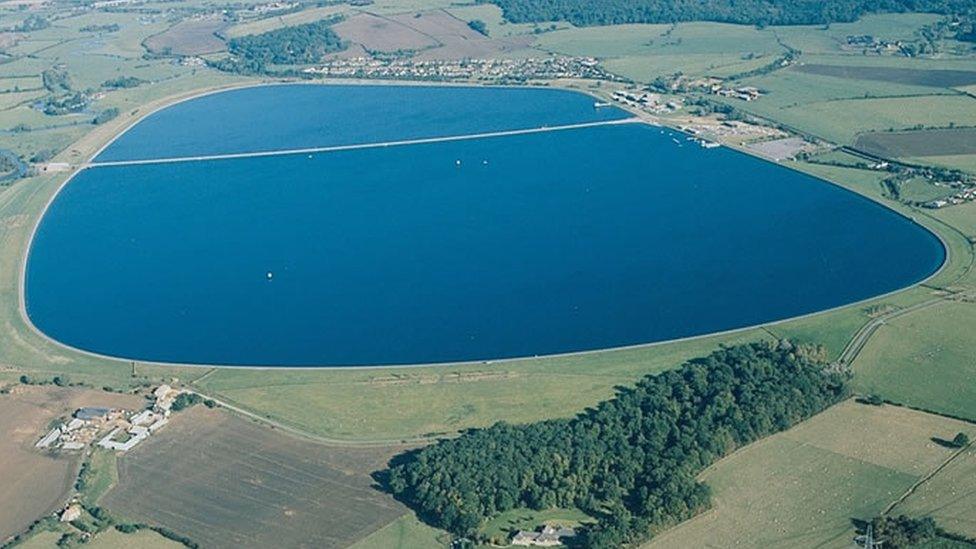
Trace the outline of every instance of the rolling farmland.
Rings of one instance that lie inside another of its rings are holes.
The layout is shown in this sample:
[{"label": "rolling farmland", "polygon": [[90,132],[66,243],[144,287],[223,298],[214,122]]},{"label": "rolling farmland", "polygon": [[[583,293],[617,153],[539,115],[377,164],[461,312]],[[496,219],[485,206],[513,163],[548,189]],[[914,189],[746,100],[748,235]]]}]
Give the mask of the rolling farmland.
[{"label": "rolling farmland", "polygon": [[176,419],[167,429],[119,461],[119,484],[102,499],[102,503],[119,516],[164,526],[208,547],[272,546],[343,547],[383,527],[406,512],[397,502],[373,488],[369,473],[380,468],[398,448],[376,448],[354,449],[331,448],[303,441],[227,413],[197,408]]}]

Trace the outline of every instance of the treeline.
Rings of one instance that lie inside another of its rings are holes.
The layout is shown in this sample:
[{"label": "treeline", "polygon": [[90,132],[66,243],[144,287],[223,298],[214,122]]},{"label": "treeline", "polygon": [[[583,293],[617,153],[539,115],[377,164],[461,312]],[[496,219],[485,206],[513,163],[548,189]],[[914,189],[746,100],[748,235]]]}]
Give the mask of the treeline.
[{"label": "treeline", "polygon": [[947,531],[940,527],[933,518],[929,517],[914,518],[902,515],[897,517],[883,516],[874,518],[871,522],[874,539],[878,541],[883,541],[883,547],[890,549],[905,549],[922,546],[936,541],[933,545],[937,545],[939,540],[951,540],[957,542],[952,546],[967,546],[976,547],[976,541],[961,535]]},{"label": "treeline", "polygon": [[823,1],[769,0],[485,0],[500,6],[507,20],[517,23],[527,23],[565,20],[578,26],[609,25],[631,23],[669,23],[689,21],[712,21],[765,26],[773,25],[824,24],[834,22],[850,22],[867,13],[892,12],[909,12],[960,13],[972,7],[972,0],[827,0]]},{"label": "treeline", "polygon": [[211,63],[212,66],[224,71],[248,74],[257,74],[266,72],[269,65],[300,65],[320,62],[328,54],[345,49],[347,45],[330,27],[341,20],[340,16],[311,23],[279,29],[256,35],[249,35],[232,39],[227,43],[231,56]]},{"label": "treeline", "polygon": [[681,522],[708,507],[710,493],[695,477],[706,467],[739,447],[792,426],[849,395],[845,375],[826,369],[821,348],[799,347],[786,343],[758,343],[724,348],[707,357],[693,360],[675,370],[644,378],[633,389],[622,389],[617,396],[573,418],[518,425],[500,423],[396,457],[379,477],[386,487],[428,522],[462,536],[478,536],[477,531],[486,519],[512,508],[579,508],[597,518],[597,524],[583,528],[578,540],[584,547],[609,548],[639,542],[657,529]]}]

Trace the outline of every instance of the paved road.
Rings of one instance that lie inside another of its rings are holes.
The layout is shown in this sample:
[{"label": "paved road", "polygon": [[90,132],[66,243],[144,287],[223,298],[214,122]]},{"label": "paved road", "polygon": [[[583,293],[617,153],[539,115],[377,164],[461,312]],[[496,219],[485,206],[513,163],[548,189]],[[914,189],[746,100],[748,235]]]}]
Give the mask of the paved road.
[{"label": "paved road", "polygon": [[604,126],[645,122],[640,117],[556,126],[545,126],[534,128],[439,137],[360,144],[302,148],[252,152],[149,159],[116,161],[90,162],[81,168],[174,163],[286,155],[308,154],[374,148],[456,141],[529,134]]}]

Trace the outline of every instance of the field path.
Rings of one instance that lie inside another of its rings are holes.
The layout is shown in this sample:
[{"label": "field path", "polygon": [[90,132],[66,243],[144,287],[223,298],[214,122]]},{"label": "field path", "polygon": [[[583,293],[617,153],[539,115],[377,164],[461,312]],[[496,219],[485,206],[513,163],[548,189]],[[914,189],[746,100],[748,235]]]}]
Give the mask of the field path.
[{"label": "field path", "polygon": [[631,118],[553,126],[544,126],[533,128],[460,135],[358,144],[251,152],[164,158],[99,162],[95,161],[82,165],[81,168],[92,168],[118,166],[176,163],[288,155],[307,154],[422,144],[457,141],[530,134],[604,126],[645,122],[639,117],[629,117]]},{"label": "field path", "polygon": [[427,444],[444,437],[424,437],[368,440],[349,440],[324,437],[287,424],[249,410],[220,398],[216,397],[191,389],[190,392],[203,398],[211,400],[220,406],[230,411],[263,424],[315,442],[336,446],[356,446],[360,447],[383,446],[410,444]]},{"label": "field path", "polygon": [[930,307],[948,300],[963,298],[967,296],[967,291],[949,292],[949,293],[906,307],[895,310],[879,316],[866,323],[853,337],[843,351],[838,359],[838,364],[851,365],[875,333],[890,320]]}]

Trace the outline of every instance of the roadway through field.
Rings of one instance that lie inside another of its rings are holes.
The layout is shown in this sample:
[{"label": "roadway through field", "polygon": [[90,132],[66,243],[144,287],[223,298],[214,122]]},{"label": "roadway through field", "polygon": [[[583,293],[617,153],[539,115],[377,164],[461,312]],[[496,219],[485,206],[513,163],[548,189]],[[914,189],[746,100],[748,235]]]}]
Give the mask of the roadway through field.
[{"label": "roadway through field", "polygon": [[148,159],[97,162],[93,161],[81,167],[88,168],[175,163],[259,157],[320,153],[375,148],[446,142],[530,134],[604,126],[644,122],[642,118],[633,117],[624,119],[532,128],[450,136],[358,144],[302,148],[252,152]]}]

